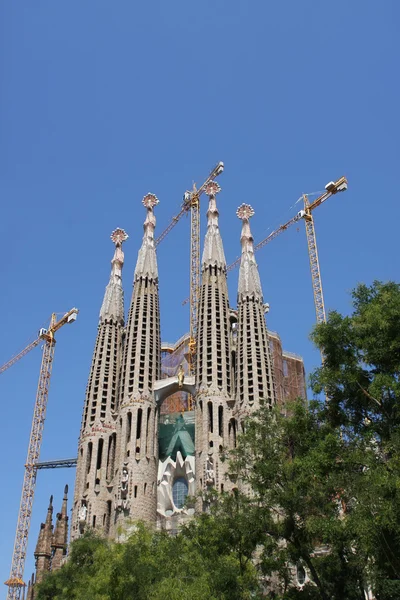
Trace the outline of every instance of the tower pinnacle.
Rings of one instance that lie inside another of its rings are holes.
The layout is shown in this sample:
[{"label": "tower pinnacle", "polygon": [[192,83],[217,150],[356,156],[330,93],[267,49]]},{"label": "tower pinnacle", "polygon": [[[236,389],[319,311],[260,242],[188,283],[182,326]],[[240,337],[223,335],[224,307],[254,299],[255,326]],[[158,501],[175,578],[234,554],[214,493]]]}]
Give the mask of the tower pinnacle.
[{"label": "tower pinnacle", "polygon": [[67,511],[68,489],[68,485],[66,485],[64,489],[64,495],[62,505],[61,512],[56,514],[56,521],[52,544],[53,557],[52,558],[52,570],[54,571],[60,568],[67,552],[68,532],[68,516]]},{"label": "tower pinnacle", "polygon": [[116,515],[113,524],[114,529],[133,518],[155,520],[157,503],[156,493],[158,448],[156,440],[158,414],[153,392],[154,382],[160,379],[161,359],[161,350],[158,281],[158,274],[154,234],[156,222],[153,209],[159,202],[155,195],[149,193],[143,198],[142,202],[146,209],[143,238],[135,269],[133,290],[127,323],[121,379],[118,430],[122,442],[119,446],[115,472],[118,473],[119,481],[114,500]]},{"label": "tower pinnacle", "polygon": [[205,188],[205,192],[209,197],[209,203],[207,213],[207,218],[208,220],[202,260],[202,269],[203,269],[209,266],[216,266],[225,270],[226,268],[226,262],[221,238],[219,228],[219,212],[216,203],[216,195],[222,190],[216,181],[210,181]]},{"label": "tower pinnacle", "polygon": [[275,402],[272,367],[272,362],[264,313],[263,297],[260,279],[254,255],[254,242],[250,227],[249,220],[254,214],[253,208],[248,204],[243,203],[236,211],[238,218],[242,220],[241,243],[242,250],[238,288],[238,319],[237,334],[236,375],[236,400],[239,401],[238,414],[242,416],[259,407],[261,401],[265,399],[271,406]]},{"label": "tower pinnacle", "polygon": [[242,252],[239,274],[238,298],[248,297],[252,297],[257,301],[262,302],[262,297],[263,299],[261,284],[256,261],[254,255],[254,239],[251,232],[249,220],[254,214],[254,209],[248,204],[243,203],[236,211],[237,216],[242,222],[241,242]]},{"label": "tower pinnacle", "polygon": [[122,243],[128,239],[127,233],[122,228],[117,228],[112,233],[110,237],[115,245],[115,250],[112,262],[112,269],[109,283],[106,288],[105,294],[100,312],[100,320],[114,317],[117,321],[123,321],[124,317],[122,278],[122,269],[124,261],[124,254],[122,250]]},{"label": "tower pinnacle", "polygon": [[141,277],[148,277],[155,280],[158,278],[158,272],[155,249],[154,236],[154,232],[156,224],[156,220],[153,209],[159,202],[158,198],[153,194],[149,193],[141,200],[147,211],[146,218],[144,224],[144,233],[142,245],[139,251],[135,272],[135,280]]}]

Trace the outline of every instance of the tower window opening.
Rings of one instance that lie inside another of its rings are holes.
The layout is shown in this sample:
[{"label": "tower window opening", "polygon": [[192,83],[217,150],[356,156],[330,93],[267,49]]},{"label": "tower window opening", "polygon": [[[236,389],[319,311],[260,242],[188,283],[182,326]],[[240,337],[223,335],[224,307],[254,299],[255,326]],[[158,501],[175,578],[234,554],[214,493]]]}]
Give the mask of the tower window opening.
[{"label": "tower window opening", "polygon": [[174,480],[172,490],[173,500],[176,507],[179,509],[183,508],[185,502],[188,495],[188,484],[185,478],[181,477]]},{"label": "tower window opening", "polygon": [[102,459],[104,442],[103,438],[100,438],[98,444],[97,460],[97,464],[96,468],[97,470],[101,469],[102,463]]},{"label": "tower window opening", "polygon": [[141,408],[138,409],[137,418],[137,425],[136,436],[136,440],[140,440],[141,435],[142,417],[142,412],[143,412]]},{"label": "tower window opening", "polygon": [[146,455],[148,454],[149,438],[149,427],[151,416],[151,408],[148,408],[147,414],[146,431],[146,446],[145,451],[146,449]]},{"label": "tower window opening", "polygon": [[219,436],[222,437],[223,437],[223,406],[220,405],[218,408],[218,424]]},{"label": "tower window opening", "polygon": [[90,472],[92,456],[93,443],[91,442],[89,442],[87,452],[87,473],[89,473]]},{"label": "tower window opening", "polygon": [[127,414],[127,424],[126,437],[126,441],[127,445],[130,441],[131,439],[132,419],[132,413],[130,412],[128,413]]},{"label": "tower window opening", "polygon": [[209,432],[212,433],[213,433],[213,407],[212,402],[208,402],[208,424]]}]

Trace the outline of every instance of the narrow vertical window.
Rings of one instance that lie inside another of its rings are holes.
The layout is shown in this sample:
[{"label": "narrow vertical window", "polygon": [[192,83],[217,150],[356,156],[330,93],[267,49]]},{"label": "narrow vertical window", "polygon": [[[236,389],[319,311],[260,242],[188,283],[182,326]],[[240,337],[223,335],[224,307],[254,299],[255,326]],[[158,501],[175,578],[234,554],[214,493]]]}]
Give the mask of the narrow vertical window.
[{"label": "narrow vertical window", "polygon": [[141,436],[142,417],[142,409],[140,408],[138,409],[137,418],[137,422],[136,439],[139,440]]},{"label": "narrow vertical window", "polygon": [[131,438],[132,419],[132,413],[129,412],[127,415],[127,421],[126,438],[126,442],[129,443]]},{"label": "narrow vertical window", "polygon": [[222,437],[223,437],[223,406],[220,405],[218,408],[218,426],[219,436]]},{"label": "narrow vertical window", "polygon": [[213,433],[213,407],[212,402],[208,402],[208,428],[210,433]]},{"label": "narrow vertical window", "polygon": [[136,454],[140,454],[141,439],[142,419],[142,414],[143,412],[141,408],[139,408],[137,413],[136,434]]},{"label": "narrow vertical window", "polygon": [[92,442],[89,442],[87,450],[87,465],[86,472],[88,473],[90,472],[92,456],[92,452],[93,446]]},{"label": "narrow vertical window", "polygon": [[98,443],[97,462],[96,468],[97,470],[101,469],[102,462],[103,448],[104,442],[103,438],[100,438]]},{"label": "narrow vertical window", "polygon": [[146,431],[146,446],[145,450],[146,452],[146,456],[148,455],[149,441],[149,430],[151,415],[151,408],[148,408],[147,414]]},{"label": "narrow vertical window", "polygon": [[112,503],[109,499],[109,501],[107,501],[107,512],[105,530],[106,534],[109,534],[111,522]]}]

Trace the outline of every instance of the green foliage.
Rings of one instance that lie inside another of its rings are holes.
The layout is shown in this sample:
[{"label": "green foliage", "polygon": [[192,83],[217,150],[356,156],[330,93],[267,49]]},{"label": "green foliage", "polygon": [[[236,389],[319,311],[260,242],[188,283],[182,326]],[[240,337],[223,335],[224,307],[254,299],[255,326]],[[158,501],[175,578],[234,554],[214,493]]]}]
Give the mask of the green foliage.
[{"label": "green foliage", "polygon": [[327,323],[317,326],[312,335],[312,339],[323,352],[325,358],[324,365],[313,374],[311,381],[313,390],[319,394],[324,388],[329,398],[326,415],[332,424],[347,427],[362,435],[376,434],[379,440],[388,440],[400,426],[400,285],[392,282],[386,283],[375,282],[371,287],[359,285],[352,294],[354,311],[351,317],[344,317],[335,311],[330,313]]},{"label": "green foliage", "polygon": [[180,534],[172,536],[164,532],[153,532],[143,524],[137,523],[125,543],[115,543],[90,533],[72,543],[69,561],[59,571],[49,574],[38,588],[37,600],[126,600],[130,598],[138,600],[217,600],[250,598],[249,590],[256,590],[258,585],[254,568],[251,563],[242,566],[236,553],[215,534],[214,528],[216,521],[212,516],[194,522]]}]

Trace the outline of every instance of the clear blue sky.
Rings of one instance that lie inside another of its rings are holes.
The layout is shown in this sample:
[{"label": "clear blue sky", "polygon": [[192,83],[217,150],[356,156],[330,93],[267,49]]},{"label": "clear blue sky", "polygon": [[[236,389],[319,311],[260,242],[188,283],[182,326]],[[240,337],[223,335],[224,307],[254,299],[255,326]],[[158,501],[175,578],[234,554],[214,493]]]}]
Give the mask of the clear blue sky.
[{"label": "clear blue sky", "polygon": [[[256,242],[299,209],[293,205],[302,193],[322,190],[328,181],[347,175],[349,191],[331,199],[316,211],[315,218],[326,304],[343,312],[350,310],[349,291],[360,281],[399,279],[398,258],[399,194],[399,29],[400,6],[398,0],[338,0],[331,2],[304,0],[214,0],[106,1],[3,0],[0,4],[0,110],[1,277],[0,312],[2,316],[0,364],[23,346],[54,311],[63,312],[75,305],[81,310],[76,324],[59,331],[42,452],[42,460],[75,456],[83,403],[102,296],[108,279],[113,248],[108,236],[116,226],[125,228],[131,237],[125,245],[124,280],[127,306],[130,300],[132,275],[141,238],[144,212],[140,199],[150,190],[161,199],[156,211],[159,233],[178,210],[183,192],[195,181],[200,184],[217,161],[226,162],[219,196],[220,222],[228,263],[239,254],[240,224],[234,213],[240,203],[251,202],[257,214],[251,222]],[[259,253],[258,258],[265,298],[272,305],[267,325],[280,333],[286,349],[303,354],[308,372],[318,364],[319,356],[307,339],[315,318],[304,226],[301,222]],[[41,353],[38,348],[0,377],[2,416],[0,522],[0,583],[8,576]],[[188,330],[188,307],[180,307],[189,286],[189,220],[184,218],[159,249],[162,337],[172,341]],[[33,571],[33,550],[50,493],[54,493],[57,511],[65,482],[73,488],[74,470],[39,473],[25,577]],[[236,302],[237,271],[229,275],[231,304]]]}]

